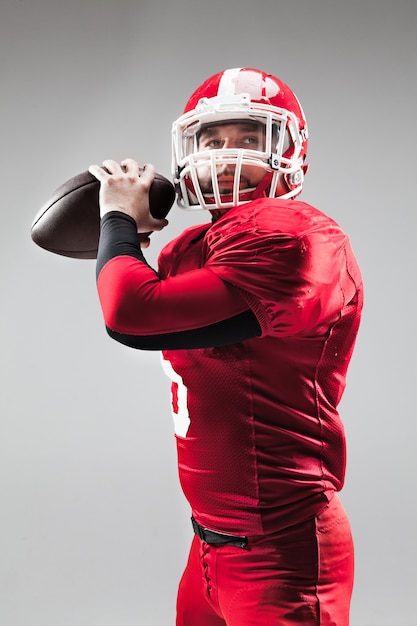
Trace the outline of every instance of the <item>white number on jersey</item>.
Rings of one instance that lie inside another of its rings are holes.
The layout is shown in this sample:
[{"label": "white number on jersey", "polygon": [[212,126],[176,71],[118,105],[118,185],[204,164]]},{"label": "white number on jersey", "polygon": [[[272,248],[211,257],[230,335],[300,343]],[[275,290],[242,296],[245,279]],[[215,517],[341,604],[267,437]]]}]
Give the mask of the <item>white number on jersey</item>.
[{"label": "white number on jersey", "polygon": [[171,390],[171,407],[175,431],[176,435],[182,437],[186,437],[190,424],[190,420],[187,403],[187,389],[183,382],[182,377],[175,372],[170,362],[162,357],[162,366],[165,373],[172,381]]}]

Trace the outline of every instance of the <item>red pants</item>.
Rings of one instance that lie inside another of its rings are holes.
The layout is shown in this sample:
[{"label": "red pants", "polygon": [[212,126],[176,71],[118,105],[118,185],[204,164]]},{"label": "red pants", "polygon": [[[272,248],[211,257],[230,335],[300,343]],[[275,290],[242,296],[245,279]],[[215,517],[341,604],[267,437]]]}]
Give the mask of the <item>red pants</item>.
[{"label": "red pants", "polygon": [[248,548],[208,545],[195,536],[192,543],[188,563],[179,586],[176,626],[349,626],[349,609],[353,583],[353,546],[349,522],[339,499],[336,495],[327,509],[317,517],[291,527],[273,535],[249,538]]}]

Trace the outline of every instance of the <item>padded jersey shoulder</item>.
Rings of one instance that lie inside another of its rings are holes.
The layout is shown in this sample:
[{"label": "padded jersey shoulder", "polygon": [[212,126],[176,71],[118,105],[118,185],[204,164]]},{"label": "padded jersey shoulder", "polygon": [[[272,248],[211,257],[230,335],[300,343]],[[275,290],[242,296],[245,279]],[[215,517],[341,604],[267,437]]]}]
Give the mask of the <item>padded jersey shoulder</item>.
[{"label": "padded jersey shoulder", "polygon": [[251,233],[285,235],[292,237],[299,237],[320,229],[330,229],[331,234],[337,231],[341,232],[339,225],[332,219],[312,205],[296,200],[284,200],[277,198],[262,198],[241,206],[231,209],[208,230],[206,238],[209,244],[213,244],[216,240],[225,239],[239,235],[244,236]]},{"label": "padded jersey shoulder", "polygon": [[346,271],[346,255],[349,248],[348,238],[336,222],[311,205],[293,200],[261,199],[233,209],[210,228],[205,237],[205,264],[220,277],[242,290],[248,303],[262,322],[264,334],[292,334],[307,331],[332,319],[340,312],[343,304],[343,285],[348,284],[350,295],[356,290]]}]

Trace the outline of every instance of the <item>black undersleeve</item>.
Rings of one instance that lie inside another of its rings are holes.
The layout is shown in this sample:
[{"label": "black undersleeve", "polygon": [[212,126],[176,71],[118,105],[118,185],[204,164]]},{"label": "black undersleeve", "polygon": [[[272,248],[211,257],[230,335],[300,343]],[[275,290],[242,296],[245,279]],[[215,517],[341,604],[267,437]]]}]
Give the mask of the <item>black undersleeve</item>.
[{"label": "black undersleeve", "polygon": [[258,321],[250,309],[240,314],[212,325],[192,330],[148,336],[123,335],[107,328],[108,335],[120,343],[133,348],[148,350],[195,349],[234,344],[261,335],[261,330]]}]

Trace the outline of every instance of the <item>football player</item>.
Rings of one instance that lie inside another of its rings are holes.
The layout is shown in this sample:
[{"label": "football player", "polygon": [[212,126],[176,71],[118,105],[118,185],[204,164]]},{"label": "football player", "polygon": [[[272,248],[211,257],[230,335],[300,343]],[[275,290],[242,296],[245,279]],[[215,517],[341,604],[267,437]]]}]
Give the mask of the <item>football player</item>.
[{"label": "football player", "polygon": [[333,219],[299,199],[307,169],[308,130],[303,110],[291,89],[279,79],[255,68],[232,68],[210,77],[191,96],[182,115],[173,124],[173,172],[180,207],[208,210],[210,222],[191,227],[162,249],[157,270],[147,264],[136,233],[162,229],[168,222],[150,216],[148,194],[155,170],[149,163],[140,171],[136,160],[106,161],[89,169],[100,180],[101,232],[97,265],[97,286],[107,331],[112,338],[134,348],[162,351],[164,368],[172,380],[172,402],[181,486],[191,507],[194,538],[178,593],[176,626],[291,626],[348,626],[353,577],[353,546],[349,522],[337,493],[342,489],[345,473],[345,435],[337,407],[344,390],[347,370],[356,339],[362,306],[362,279],[347,236]]}]

